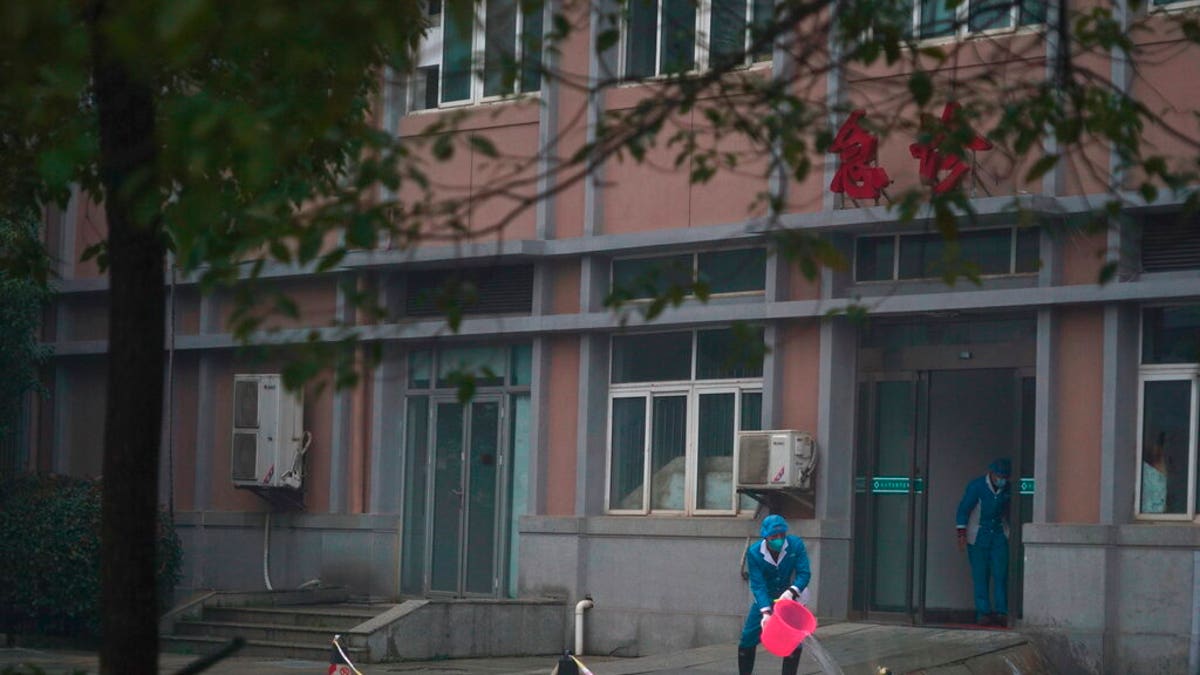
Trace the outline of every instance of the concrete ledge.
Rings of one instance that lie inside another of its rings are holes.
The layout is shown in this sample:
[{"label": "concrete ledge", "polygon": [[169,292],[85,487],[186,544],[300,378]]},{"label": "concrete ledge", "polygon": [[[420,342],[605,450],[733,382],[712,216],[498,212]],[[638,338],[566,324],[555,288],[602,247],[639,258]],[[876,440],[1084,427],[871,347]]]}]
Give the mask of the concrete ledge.
[{"label": "concrete ledge", "polygon": [[[395,515],[381,514],[324,514],[292,513],[276,514],[272,513],[272,528],[317,529],[396,531],[398,526]],[[241,527],[262,528],[266,512],[200,511],[177,511],[175,515],[176,525],[180,527]]]},{"label": "concrete ledge", "polygon": [[1023,544],[1031,545],[1131,546],[1173,548],[1200,548],[1200,529],[1190,522],[1167,523],[1157,522],[1143,522],[1116,526],[1087,524],[1025,524],[1022,528]]}]

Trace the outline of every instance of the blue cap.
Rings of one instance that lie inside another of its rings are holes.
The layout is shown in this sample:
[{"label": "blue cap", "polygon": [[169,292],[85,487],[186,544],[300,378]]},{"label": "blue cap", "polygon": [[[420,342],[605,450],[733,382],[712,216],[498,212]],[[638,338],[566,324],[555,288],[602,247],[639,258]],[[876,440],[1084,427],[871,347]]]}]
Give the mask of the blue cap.
[{"label": "blue cap", "polygon": [[776,514],[772,514],[763,519],[760,529],[760,536],[764,538],[777,534],[782,533],[786,534],[788,530],[788,526],[786,520],[782,517]]},{"label": "blue cap", "polygon": [[1009,477],[1011,473],[1011,461],[1006,458],[1000,458],[993,461],[988,467],[991,472],[1002,477]]}]

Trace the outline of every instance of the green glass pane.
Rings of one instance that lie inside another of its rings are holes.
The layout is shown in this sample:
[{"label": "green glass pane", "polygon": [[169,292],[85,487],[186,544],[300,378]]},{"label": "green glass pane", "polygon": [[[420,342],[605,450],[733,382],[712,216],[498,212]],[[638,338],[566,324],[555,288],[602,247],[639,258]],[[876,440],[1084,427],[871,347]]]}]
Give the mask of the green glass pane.
[{"label": "green glass pane", "polygon": [[1146,364],[1189,363],[1200,363],[1200,305],[1148,308],[1143,311],[1143,345],[1142,362]]},{"label": "green glass pane", "polygon": [[762,392],[743,392],[741,400],[740,430],[746,431],[759,430],[763,429],[762,416]]},{"label": "green glass pane", "polygon": [[689,254],[674,256],[613,260],[612,277],[613,294],[619,297],[635,299],[644,299],[653,298],[663,294],[674,288],[688,288],[693,280],[693,257]]},{"label": "green glass pane", "polygon": [[517,24],[517,0],[487,0],[485,12],[484,82],[484,96],[491,96],[509,94],[513,93],[517,72],[516,50]]},{"label": "green glass pane", "polygon": [[534,92],[540,90],[541,85],[542,65],[543,31],[544,22],[543,18],[544,0],[522,0],[521,4],[522,20],[521,39],[522,43],[521,56],[521,71],[520,92]]},{"label": "green glass pane", "polygon": [[653,397],[652,405],[653,411],[651,434],[651,508],[655,510],[682,510],[684,506],[684,497],[686,470],[686,420],[687,396]]},{"label": "green glass pane", "polygon": [[750,34],[750,44],[754,51],[752,55],[755,61],[769,60],[772,58],[772,43],[764,38],[765,32],[773,25],[775,5],[773,0],[752,0],[752,12]]},{"label": "green glass pane", "polygon": [[877,442],[876,451],[875,472],[877,476],[908,476],[911,470],[911,459],[913,436],[913,385],[907,381],[878,382],[876,389],[876,436]]},{"label": "green glass pane", "polygon": [[692,332],[677,332],[617,336],[613,338],[612,351],[612,382],[619,383],[686,380],[691,379],[691,362]]},{"label": "green glass pane", "polygon": [[1016,268],[1015,273],[1036,273],[1040,268],[1040,228],[1033,227],[1031,228],[1018,228],[1016,236]]},{"label": "green glass pane", "polygon": [[951,35],[955,32],[955,9],[947,6],[946,0],[920,0],[920,24],[919,37],[924,38],[930,38]]},{"label": "green glass pane", "polygon": [[663,0],[662,21],[662,31],[660,47],[660,73],[679,73],[692,70],[695,64],[696,14],[696,5],[694,0]]},{"label": "green glass pane", "polygon": [[508,597],[517,597],[519,550],[520,539],[518,526],[520,518],[528,513],[528,498],[530,446],[532,436],[531,423],[531,403],[529,394],[518,394],[510,397],[511,421],[509,442],[511,462],[507,492],[511,506],[509,518],[508,579]]},{"label": "green glass pane", "polygon": [[746,34],[746,17],[747,11],[746,0],[713,0],[711,9],[712,15],[709,39],[710,51],[714,67],[721,64],[738,63],[744,59]]},{"label": "green glass pane", "polygon": [[940,234],[918,235],[900,237],[899,274],[900,279],[918,279],[938,276],[943,268],[943,257],[945,253],[945,242]]},{"label": "green glass pane", "polygon": [[971,0],[969,6],[969,16],[968,23],[970,32],[1001,29],[1011,27],[1012,23],[1013,0]]},{"label": "green glass pane", "polygon": [[856,240],[855,247],[855,281],[873,281],[892,280],[894,272],[895,239],[892,235],[885,237],[861,237]]},{"label": "green glass pane", "polygon": [[442,65],[442,78],[441,93],[443,102],[451,102],[470,99],[471,92],[474,10],[474,2],[470,0],[446,0],[443,24]]},{"label": "green glass pane", "polygon": [[464,486],[462,481],[463,405],[456,403],[439,403],[436,408],[432,502],[433,506],[431,568],[431,590],[458,593],[459,553],[461,538],[461,511]]},{"label": "green glass pane", "polygon": [[422,389],[431,387],[432,363],[432,352],[425,350],[410,352],[408,359],[408,386],[411,388]]},{"label": "green glass pane", "polygon": [[401,584],[401,593],[420,594],[424,591],[426,540],[426,510],[428,467],[428,426],[429,398],[421,396],[408,398],[405,420],[404,479],[403,490],[404,503]]},{"label": "green glass pane", "polygon": [[612,405],[610,499],[610,509],[643,509],[643,494],[646,418],[646,402],[644,397],[615,398]]},{"label": "green glass pane", "polygon": [[658,2],[654,0],[629,0],[628,7],[627,33],[625,37],[625,78],[630,79],[639,79],[656,75],[656,54],[658,19]]},{"label": "green glass pane", "polygon": [[763,358],[765,352],[762,327],[750,326],[739,329],[722,329],[697,331],[697,371],[696,378],[702,380],[713,379],[754,378],[762,376]]},{"label": "green glass pane", "polygon": [[439,355],[438,364],[438,387],[451,387],[456,385],[458,378],[466,376],[474,377],[477,386],[498,386],[503,384],[506,371],[505,347],[463,347],[443,350]]},{"label": "green glass pane", "polygon": [[500,405],[495,401],[476,401],[471,404],[470,443],[468,459],[467,524],[466,538],[467,546],[465,587],[467,592],[489,594],[494,592],[493,584],[496,574],[497,517],[499,448],[499,427]]},{"label": "green glass pane", "polygon": [[513,385],[530,385],[532,378],[532,345],[525,343],[512,346],[510,353],[510,383]]},{"label": "green glass pane", "polygon": [[699,396],[697,419],[699,428],[698,435],[698,452],[697,507],[703,509],[731,509],[733,505],[733,466],[735,393],[703,394]]},{"label": "green glass pane", "polygon": [[1001,229],[961,232],[959,236],[960,254],[963,261],[971,263],[977,266],[978,273],[984,275],[1010,274],[1012,262],[1012,229]]},{"label": "green glass pane", "polygon": [[765,290],[766,266],[766,251],[762,249],[746,249],[742,250],[708,252],[699,254],[697,264],[699,280],[706,282],[712,294],[759,291]]},{"label": "green glass pane", "polygon": [[1020,0],[1019,24],[1023,26],[1028,25],[1042,24],[1046,23],[1047,9],[1047,4],[1045,0]]},{"label": "green glass pane", "polygon": [[1149,381],[1144,384],[1143,399],[1142,459],[1141,466],[1140,512],[1152,514],[1186,514],[1188,507],[1188,469],[1191,439],[1191,396],[1192,380],[1183,380]]}]

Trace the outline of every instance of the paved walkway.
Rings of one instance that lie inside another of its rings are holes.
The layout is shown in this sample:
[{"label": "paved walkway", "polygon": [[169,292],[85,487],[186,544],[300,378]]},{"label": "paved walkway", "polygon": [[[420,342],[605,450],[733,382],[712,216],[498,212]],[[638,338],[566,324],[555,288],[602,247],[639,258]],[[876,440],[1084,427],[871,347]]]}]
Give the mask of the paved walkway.
[{"label": "paved walkway", "polygon": [[[815,634],[820,644],[845,675],[878,675],[884,667],[895,673],[924,673],[930,675],[974,675],[984,673],[1038,675],[1052,672],[1024,636],[1015,631],[928,628],[858,623],[839,623],[822,626]],[[728,674],[737,672],[735,644],[723,644],[641,658],[583,657],[583,661],[596,675],[679,674]],[[366,675],[382,675],[389,673],[459,675],[515,674],[546,675],[554,668],[557,658],[544,656],[480,659],[449,659],[440,661],[367,664],[359,668]],[[97,657],[91,653],[17,648],[0,650],[0,669],[17,664],[35,665],[49,675],[80,672],[97,673]],[[325,675],[329,663],[236,656],[205,672],[215,675],[241,675],[300,674]],[[805,648],[800,670],[802,674],[832,673],[817,661],[818,648],[811,646]],[[160,671],[165,675],[177,671],[195,657],[165,653],[160,659]],[[760,648],[756,672],[776,673],[780,660]]]}]

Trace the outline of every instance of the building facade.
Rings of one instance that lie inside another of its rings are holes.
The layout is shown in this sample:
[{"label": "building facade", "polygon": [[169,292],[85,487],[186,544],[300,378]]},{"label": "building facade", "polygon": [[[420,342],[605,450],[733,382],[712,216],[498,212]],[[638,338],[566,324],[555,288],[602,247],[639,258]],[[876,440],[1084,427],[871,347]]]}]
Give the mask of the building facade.
[{"label": "building facade", "polygon": [[[368,598],[551,595],[573,602],[589,594],[588,650],[631,655],[734,640],[748,604],[741,557],[765,508],[736,487],[738,431],[789,428],[813,434],[818,456],[813,488],[771,496],[808,547],[818,616],[932,624],[958,621],[972,610],[968,563],[953,547],[954,508],[965,484],[997,456],[1011,458],[1020,497],[1014,500],[1010,603],[1019,628],[1038,636],[1056,664],[1108,672],[1194,672],[1200,661],[1200,414],[1200,229],[1174,196],[1147,202],[1114,152],[1089,147],[1089,172],[1065,161],[1031,182],[1026,166],[980,147],[966,179],[976,217],[963,223],[959,246],[980,282],[943,282],[944,242],[926,213],[906,222],[882,200],[831,191],[840,167],[834,154],[801,182],[778,176],[748,142],[731,137],[712,141],[743,163],[705,183],[693,183],[665,142],[649,147],[642,163],[611,157],[576,180],[552,168],[595,136],[600,121],[653,94],[657,75],[703,68],[717,55],[747,53],[745,75],[779,79],[797,68],[788,49],[760,50],[719,19],[729,12],[753,26],[768,12],[759,2],[711,0],[672,9],[695,27],[691,43],[668,38],[657,1],[630,10],[617,43],[597,55],[604,6],[477,4],[478,25],[436,13],[417,74],[388,88],[379,119],[425,153],[429,125],[451,111],[471,111],[456,133],[485,135],[511,164],[470,146],[426,168],[431,181],[477,204],[470,210],[469,241],[352,253],[333,273],[269,269],[268,283],[295,298],[303,318],[277,320],[283,331],[355,321],[344,282],[378,291],[389,317],[356,321],[382,356],[351,389],[309,388],[304,395],[303,507],[283,508],[238,485],[236,375],[279,372],[280,363],[246,354],[225,327],[232,302],[187,280],[172,280],[167,410],[161,483],[185,542],[183,596],[199,589],[261,589],[266,564],[277,589],[318,579]],[[45,322],[44,340],[54,348],[46,399],[33,401],[25,460],[35,470],[94,476],[100,472],[105,372],[107,281],[79,252],[104,236],[103,214],[77,198],[47,219],[46,242],[60,262],[59,294]],[[985,15],[962,3],[968,22],[914,12],[914,32],[931,44],[974,45],[939,81],[934,108],[952,99],[943,86],[985,71],[1013,80],[1044,81],[1059,46],[1044,33],[1045,12],[1018,8]],[[1185,72],[1198,53],[1161,20],[1160,32],[1137,36],[1152,57],[1134,65],[1115,57],[1090,64],[1195,139],[1200,86]],[[883,116],[890,94],[907,83],[901,69],[833,67],[799,92]],[[512,82],[489,69],[492,51],[529,54],[557,10],[581,27],[543,63],[581,78],[621,80],[592,94],[528,67]],[[709,299],[686,298],[651,321],[609,308],[610,293],[654,278],[655,269],[705,281]],[[810,277],[771,248],[778,227],[823,236],[851,263]],[[907,136],[881,139],[877,161],[899,190],[927,178]],[[468,279],[479,291],[457,331],[448,332],[434,296],[448,279]],[[517,211],[487,186],[515,176],[551,195]],[[1082,226],[1115,184],[1127,205],[1120,225],[1097,232]],[[475,397],[459,400],[457,371],[477,371]],[[1177,143],[1149,127],[1144,142],[1169,157]],[[672,122],[703,131],[703,115],[691,110]],[[784,205],[777,222],[768,219],[760,193]],[[1190,11],[1187,2],[1142,11]],[[1111,262],[1111,281],[1096,283]]]}]

